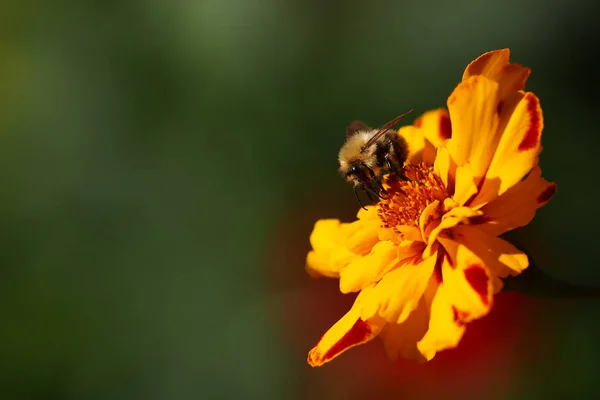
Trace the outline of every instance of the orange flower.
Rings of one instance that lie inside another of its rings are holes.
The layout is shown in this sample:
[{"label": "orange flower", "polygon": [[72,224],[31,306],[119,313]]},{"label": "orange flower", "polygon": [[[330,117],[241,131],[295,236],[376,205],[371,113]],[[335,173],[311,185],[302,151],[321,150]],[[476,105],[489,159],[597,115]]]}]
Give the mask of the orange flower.
[{"label": "orange flower", "polygon": [[312,248],[307,257],[307,270],[311,275],[339,278],[341,293],[359,292],[351,309],[325,333],[308,355],[308,364],[319,367],[350,348],[380,336],[390,358],[400,357],[423,361],[431,360],[438,351],[456,347],[463,336],[467,323],[486,315],[492,307],[493,297],[502,287],[501,278],[518,274],[528,267],[528,257],[497,235],[528,224],[533,218],[537,209],[547,203],[556,191],[556,185],[543,179],[538,165],[543,119],[538,97],[523,90],[530,69],[509,62],[509,49],[504,49],[484,54],[468,65],[459,84],[447,100],[448,111],[440,109],[425,113],[411,126],[402,127],[398,132],[409,142],[410,152],[403,172],[409,180],[400,180],[391,174],[384,177],[385,197],[376,205],[358,212],[358,220],[348,224],[332,219],[318,220],[310,237]]}]

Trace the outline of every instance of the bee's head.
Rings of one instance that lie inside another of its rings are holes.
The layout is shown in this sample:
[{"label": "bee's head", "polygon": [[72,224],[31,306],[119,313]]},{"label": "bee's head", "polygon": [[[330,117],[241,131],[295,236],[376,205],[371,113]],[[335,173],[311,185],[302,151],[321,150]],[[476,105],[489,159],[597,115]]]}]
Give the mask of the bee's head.
[{"label": "bee's head", "polygon": [[342,171],[342,175],[343,175],[347,182],[352,183],[356,187],[363,184],[367,184],[373,179],[375,175],[372,169],[363,163],[354,162],[348,165],[348,167]]}]

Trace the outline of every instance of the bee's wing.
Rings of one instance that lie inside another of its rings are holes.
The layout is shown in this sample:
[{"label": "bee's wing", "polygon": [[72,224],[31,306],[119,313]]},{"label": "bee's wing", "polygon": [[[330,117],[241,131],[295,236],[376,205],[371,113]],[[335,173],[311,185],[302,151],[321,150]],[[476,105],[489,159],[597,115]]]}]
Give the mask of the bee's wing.
[{"label": "bee's wing", "polygon": [[358,120],[355,120],[350,123],[346,129],[346,138],[350,137],[359,131],[371,130],[372,128],[367,125],[363,122]]},{"label": "bee's wing", "polygon": [[407,115],[413,111],[413,109],[410,109],[410,110],[388,122],[384,126],[380,128],[378,132],[371,137],[365,144],[363,147],[366,148],[373,144],[375,142],[395,125],[399,122]]}]

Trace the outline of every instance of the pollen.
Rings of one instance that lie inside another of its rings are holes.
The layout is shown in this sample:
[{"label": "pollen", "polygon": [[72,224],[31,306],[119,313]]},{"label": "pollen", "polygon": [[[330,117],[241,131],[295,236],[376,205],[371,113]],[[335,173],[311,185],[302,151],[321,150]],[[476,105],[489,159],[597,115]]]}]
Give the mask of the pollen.
[{"label": "pollen", "polygon": [[[427,206],[438,199],[441,205],[448,196],[442,180],[434,173],[433,167],[422,164],[416,165],[405,165],[403,172],[407,179],[402,179],[392,174],[387,175],[383,178],[385,191],[377,206],[378,214],[385,228],[392,228],[398,232],[397,227],[403,225],[418,226],[421,215]],[[434,212],[432,218],[441,217]]]}]

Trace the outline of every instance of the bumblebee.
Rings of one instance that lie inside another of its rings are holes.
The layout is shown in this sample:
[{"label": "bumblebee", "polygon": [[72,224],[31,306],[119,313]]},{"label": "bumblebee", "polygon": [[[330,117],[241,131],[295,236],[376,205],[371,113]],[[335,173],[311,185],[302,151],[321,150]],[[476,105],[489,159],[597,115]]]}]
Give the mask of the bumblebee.
[{"label": "bumblebee", "polygon": [[380,128],[371,128],[361,121],[354,121],[346,128],[346,140],[338,155],[339,165],[339,171],[346,181],[352,184],[356,196],[360,204],[364,208],[358,197],[357,189],[362,188],[371,197],[379,198],[382,190],[381,179],[385,172],[392,173],[402,178],[406,179],[402,173],[403,166],[408,156],[409,149],[406,141],[397,131],[392,129],[401,119],[414,110],[411,110],[393,119]]}]

